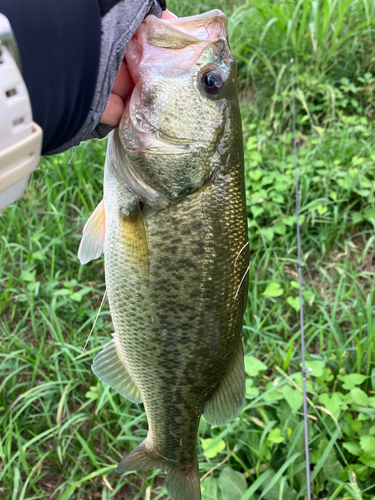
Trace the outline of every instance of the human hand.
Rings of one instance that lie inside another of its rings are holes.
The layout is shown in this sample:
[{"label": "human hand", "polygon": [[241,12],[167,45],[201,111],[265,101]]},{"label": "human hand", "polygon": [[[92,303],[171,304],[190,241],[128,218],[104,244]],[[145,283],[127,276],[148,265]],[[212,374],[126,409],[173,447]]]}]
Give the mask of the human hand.
[{"label": "human hand", "polygon": [[[124,111],[125,106],[124,102],[131,94],[134,87],[134,83],[131,77],[126,64],[125,57],[117,75],[112,89],[109,98],[107,105],[100,120],[100,123],[108,125],[112,127],[116,127],[120,120]],[[162,19],[169,19],[178,17],[166,9],[163,13]]]}]

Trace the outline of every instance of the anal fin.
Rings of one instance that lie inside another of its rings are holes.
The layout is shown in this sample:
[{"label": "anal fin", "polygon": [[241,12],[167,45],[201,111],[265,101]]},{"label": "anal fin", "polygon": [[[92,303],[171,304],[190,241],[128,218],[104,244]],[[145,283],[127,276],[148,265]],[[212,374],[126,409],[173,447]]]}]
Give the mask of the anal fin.
[{"label": "anal fin", "polygon": [[205,404],[204,416],[208,423],[212,425],[223,425],[228,423],[235,419],[240,413],[243,407],[245,399],[245,384],[244,355],[242,341],[237,353],[230,369],[221,382],[219,386],[209,401]]},{"label": "anal fin", "polygon": [[129,373],[116,344],[116,338],[107,343],[99,354],[95,358],[93,362],[92,369],[95,375],[101,380],[117,391],[120,394],[134,403],[142,403],[142,398],[140,392],[137,386]]}]

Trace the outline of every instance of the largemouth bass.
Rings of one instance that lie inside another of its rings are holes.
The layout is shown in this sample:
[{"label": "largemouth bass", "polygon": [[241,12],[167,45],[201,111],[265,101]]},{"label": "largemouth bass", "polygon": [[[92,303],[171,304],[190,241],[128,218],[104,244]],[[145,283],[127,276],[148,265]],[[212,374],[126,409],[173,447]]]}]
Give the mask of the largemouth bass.
[{"label": "largemouth bass", "polygon": [[238,101],[235,63],[228,44],[226,18],[220,10],[214,10],[205,14],[188,18],[161,20],[151,15],[145,19],[128,45],[126,56],[135,86],[120,123],[109,138],[104,175],[104,197],[84,228],[79,254],[82,264],[98,257],[104,249],[106,285],[115,332],[113,338],[95,358],[92,369],[99,378],[131,401],[144,404],[149,426],[148,437],[119,463],[117,472],[145,469],[161,469],[167,472],[165,484],[173,500],[199,500],[201,496],[196,445],[199,422],[203,413],[208,422],[215,425],[224,425],[239,415],[244,403],[245,383],[242,338],[242,321],[247,295],[246,272],[249,258],[245,196],[241,121]]}]

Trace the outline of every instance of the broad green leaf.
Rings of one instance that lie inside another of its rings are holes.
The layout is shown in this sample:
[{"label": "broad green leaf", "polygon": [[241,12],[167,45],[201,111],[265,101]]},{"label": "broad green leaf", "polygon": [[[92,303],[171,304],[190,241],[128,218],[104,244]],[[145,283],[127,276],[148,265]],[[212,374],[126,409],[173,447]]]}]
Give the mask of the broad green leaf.
[{"label": "broad green leaf", "polygon": [[[289,183],[285,182],[284,183],[282,178],[275,183],[274,188],[277,192],[283,192],[288,190],[289,188]],[[285,179],[285,176],[284,177]]]},{"label": "broad green leaf", "polygon": [[365,435],[360,438],[360,446],[365,453],[368,453],[373,455],[375,460],[375,437],[373,436]]},{"label": "broad green leaf", "polygon": [[331,453],[326,459],[324,464],[323,473],[327,480],[338,479],[341,475],[343,468],[339,461],[337,459],[334,453]]},{"label": "broad green leaf", "polygon": [[276,282],[271,282],[267,287],[265,291],[264,291],[262,295],[265,296],[274,297],[278,297],[282,295],[284,291],[283,288],[281,288],[280,284]]},{"label": "broad green leaf", "polygon": [[281,389],[285,399],[290,407],[293,411],[296,411],[302,406],[303,402],[303,397],[301,393],[295,389],[293,389],[289,386],[285,386]]},{"label": "broad green leaf", "polygon": [[258,137],[256,136],[249,136],[246,143],[246,150],[250,151],[251,150],[256,149],[258,144]]},{"label": "broad green leaf", "polygon": [[291,287],[295,289],[299,289],[299,283],[296,281],[291,281],[290,283]]},{"label": "broad green leaf", "polygon": [[287,303],[297,312],[299,312],[300,308],[300,298],[298,297],[288,297],[287,299]]},{"label": "broad green leaf", "polygon": [[319,461],[323,455],[329,443],[328,439],[323,439],[319,442],[319,446],[312,449],[310,456],[311,463],[315,464],[319,462]]},{"label": "broad green leaf", "polygon": [[368,407],[369,403],[367,394],[362,390],[360,388],[354,387],[356,388],[351,389],[350,393],[353,399],[353,403],[358,406],[367,407]]},{"label": "broad green leaf", "polygon": [[359,457],[359,460],[366,465],[370,467],[375,468],[375,454],[367,453],[365,453]]},{"label": "broad green leaf", "polygon": [[281,430],[278,428],[274,429],[273,429],[267,437],[267,439],[270,443],[277,444],[282,442],[285,440],[283,436],[281,436]]},{"label": "broad green leaf", "polygon": [[[273,401],[284,399],[284,397],[280,389],[276,389],[271,392],[270,393],[263,396],[263,400],[268,402]],[[269,382],[266,386],[266,389],[267,391],[273,388],[274,386],[273,382]]]},{"label": "broad green leaf", "polygon": [[211,438],[203,439],[202,437],[201,440],[203,451],[204,456],[208,458],[213,458],[220,452],[222,452],[225,448],[225,443],[223,440],[219,440],[216,444],[211,447],[210,446],[214,440]]},{"label": "broad green leaf", "polygon": [[344,441],[343,446],[347,451],[353,455],[358,456],[362,454],[362,450],[358,442],[345,442]]},{"label": "broad green leaf", "polygon": [[[316,391],[314,390],[314,386],[312,380],[307,380],[306,383],[306,388],[308,393],[316,395]],[[296,384],[302,389],[303,389],[303,379],[302,374],[296,376],[295,379]]]},{"label": "broad green leaf", "polygon": [[286,231],[285,226],[281,220],[280,222],[274,225],[273,227],[274,233],[281,235],[284,235]]},{"label": "broad green leaf", "polygon": [[288,216],[283,219],[284,224],[286,224],[288,226],[293,227],[296,223],[296,216]]},{"label": "broad green leaf", "polygon": [[315,296],[314,293],[309,290],[304,290],[303,293],[303,299],[308,302],[310,306],[313,304]]},{"label": "broad green leaf", "polygon": [[240,500],[247,488],[247,484],[245,479],[243,475],[239,472],[235,471],[229,467],[225,467],[221,472],[219,476],[219,485],[221,492],[222,496],[222,500]]},{"label": "broad green leaf", "polygon": [[249,174],[250,178],[254,181],[258,181],[262,176],[263,174],[262,170],[258,169],[256,169],[254,170],[249,172]]},{"label": "broad green leaf", "polygon": [[253,386],[253,381],[251,378],[247,378],[246,381],[246,397],[247,399],[251,399],[257,397],[259,394],[259,390],[258,388]]},{"label": "broad green leaf", "polygon": [[310,369],[311,370],[309,374],[316,377],[322,377],[324,372],[325,362],[323,361],[313,360],[311,361],[306,361],[306,369]]},{"label": "broad green leaf", "polygon": [[257,491],[272,473],[270,469],[267,469],[264,473],[260,475],[256,481],[249,487],[240,499],[241,500],[249,500],[253,498],[253,494]]},{"label": "broad green leaf", "polygon": [[[340,433],[341,432],[337,429],[332,435],[332,436],[328,444],[325,448],[323,454],[314,468],[314,469],[311,475],[311,481],[314,481],[316,477],[324,465],[329,455],[332,451],[332,449],[337,440],[338,437]],[[306,488],[304,488],[300,491],[302,491]]]},{"label": "broad green leaf", "polygon": [[334,376],[333,377],[332,372],[330,368],[324,368],[323,373],[324,374],[320,377],[321,381],[325,382],[329,382],[333,380]]},{"label": "broad green leaf", "polygon": [[204,479],[201,484],[202,496],[202,500],[221,500],[221,495],[219,490],[219,486],[218,479],[210,476]]},{"label": "broad green leaf", "polygon": [[63,289],[59,289],[55,291],[54,291],[53,295],[58,296],[62,296],[69,295],[71,294],[71,290],[64,288]]},{"label": "broad green leaf", "polygon": [[358,420],[360,421],[364,421],[369,420],[372,418],[367,414],[363,413],[359,413],[358,416]]},{"label": "broad green leaf", "polygon": [[343,382],[343,388],[349,390],[350,390],[354,387],[363,383],[368,377],[364,375],[355,373],[347,375],[338,375],[337,378],[341,381]]},{"label": "broad green leaf", "polygon": [[353,431],[359,434],[362,433],[362,422],[357,419],[353,419],[351,423],[350,424]]},{"label": "broad green leaf", "polygon": [[252,356],[249,355],[244,357],[245,368],[245,372],[251,377],[257,376],[260,371],[263,371],[267,369],[267,367],[262,361]]},{"label": "broad green leaf", "polygon": [[264,228],[260,230],[261,235],[268,241],[270,242],[273,240],[274,234],[273,229],[271,228]]},{"label": "broad green leaf", "polygon": [[83,296],[80,292],[76,292],[74,293],[70,296],[72,300],[77,301],[75,302],[80,302],[82,300]]},{"label": "broad green leaf", "polygon": [[86,392],[85,396],[87,397],[85,398],[92,399],[96,399],[98,398],[98,394],[97,392],[89,391],[87,392]]},{"label": "broad green leaf", "polygon": [[276,193],[272,195],[272,200],[276,203],[282,204],[284,201],[284,197],[280,194],[276,194]]},{"label": "broad green leaf", "polygon": [[35,281],[35,279],[36,271],[34,270],[33,272],[23,271],[21,273],[21,277],[24,281],[31,282]]},{"label": "broad green leaf", "polygon": [[360,196],[365,198],[369,196],[371,193],[371,191],[366,189],[355,189],[354,191]]},{"label": "broad green leaf", "polygon": [[[264,484],[263,491],[261,495],[259,496],[259,500],[263,498],[266,500],[268,498],[267,493],[269,492],[271,493],[272,488],[277,485],[280,480],[282,475],[295,460],[301,456],[301,452],[298,452],[293,455],[285,462],[283,464],[279,469],[276,474],[274,474],[272,478]],[[294,490],[291,491],[292,496],[287,495],[288,500],[294,500],[295,498]]]},{"label": "broad green leaf", "polygon": [[327,211],[328,210],[326,206],[318,206],[317,209],[319,215],[324,215]]},{"label": "broad green leaf", "polygon": [[264,210],[263,208],[256,205],[253,205],[250,209],[254,217],[255,218],[260,215],[264,212]]},{"label": "broad green leaf", "polygon": [[69,288],[74,288],[78,283],[76,279],[73,279],[69,281],[64,281],[63,283],[64,287]]},{"label": "broad green leaf", "polygon": [[327,393],[320,395],[319,400],[320,403],[338,419],[340,415],[340,410],[346,410],[348,407],[344,400],[343,394],[335,392],[331,394]]},{"label": "broad green leaf", "polygon": [[[276,176],[275,173],[274,173],[263,176],[261,183],[263,185],[261,186],[272,184],[274,181]],[[270,198],[273,200],[274,200],[275,195],[277,196],[274,191],[273,191],[269,193]]]},{"label": "broad green leaf", "polygon": [[[295,490],[288,485],[287,478],[285,475],[276,480],[276,484],[271,487],[264,496],[264,500],[297,500],[297,494]],[[272,473],[268,479],[262,486],[262,489],[265,490],[268,486],[275,476],[275,474],[272,470]]]}]

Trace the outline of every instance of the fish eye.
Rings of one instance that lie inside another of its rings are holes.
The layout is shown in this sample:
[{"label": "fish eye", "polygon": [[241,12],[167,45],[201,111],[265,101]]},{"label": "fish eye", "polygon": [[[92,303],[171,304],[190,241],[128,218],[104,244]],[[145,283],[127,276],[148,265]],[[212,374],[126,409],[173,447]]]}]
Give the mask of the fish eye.
[{"label": "fish eye", "polygon": [[223,86],[224,82],[222,76],[219,71],[214,70],[210,70],[202,75],[201,80],[202,85],[206,93],[210,95],[215,95],[219,94]]}]

